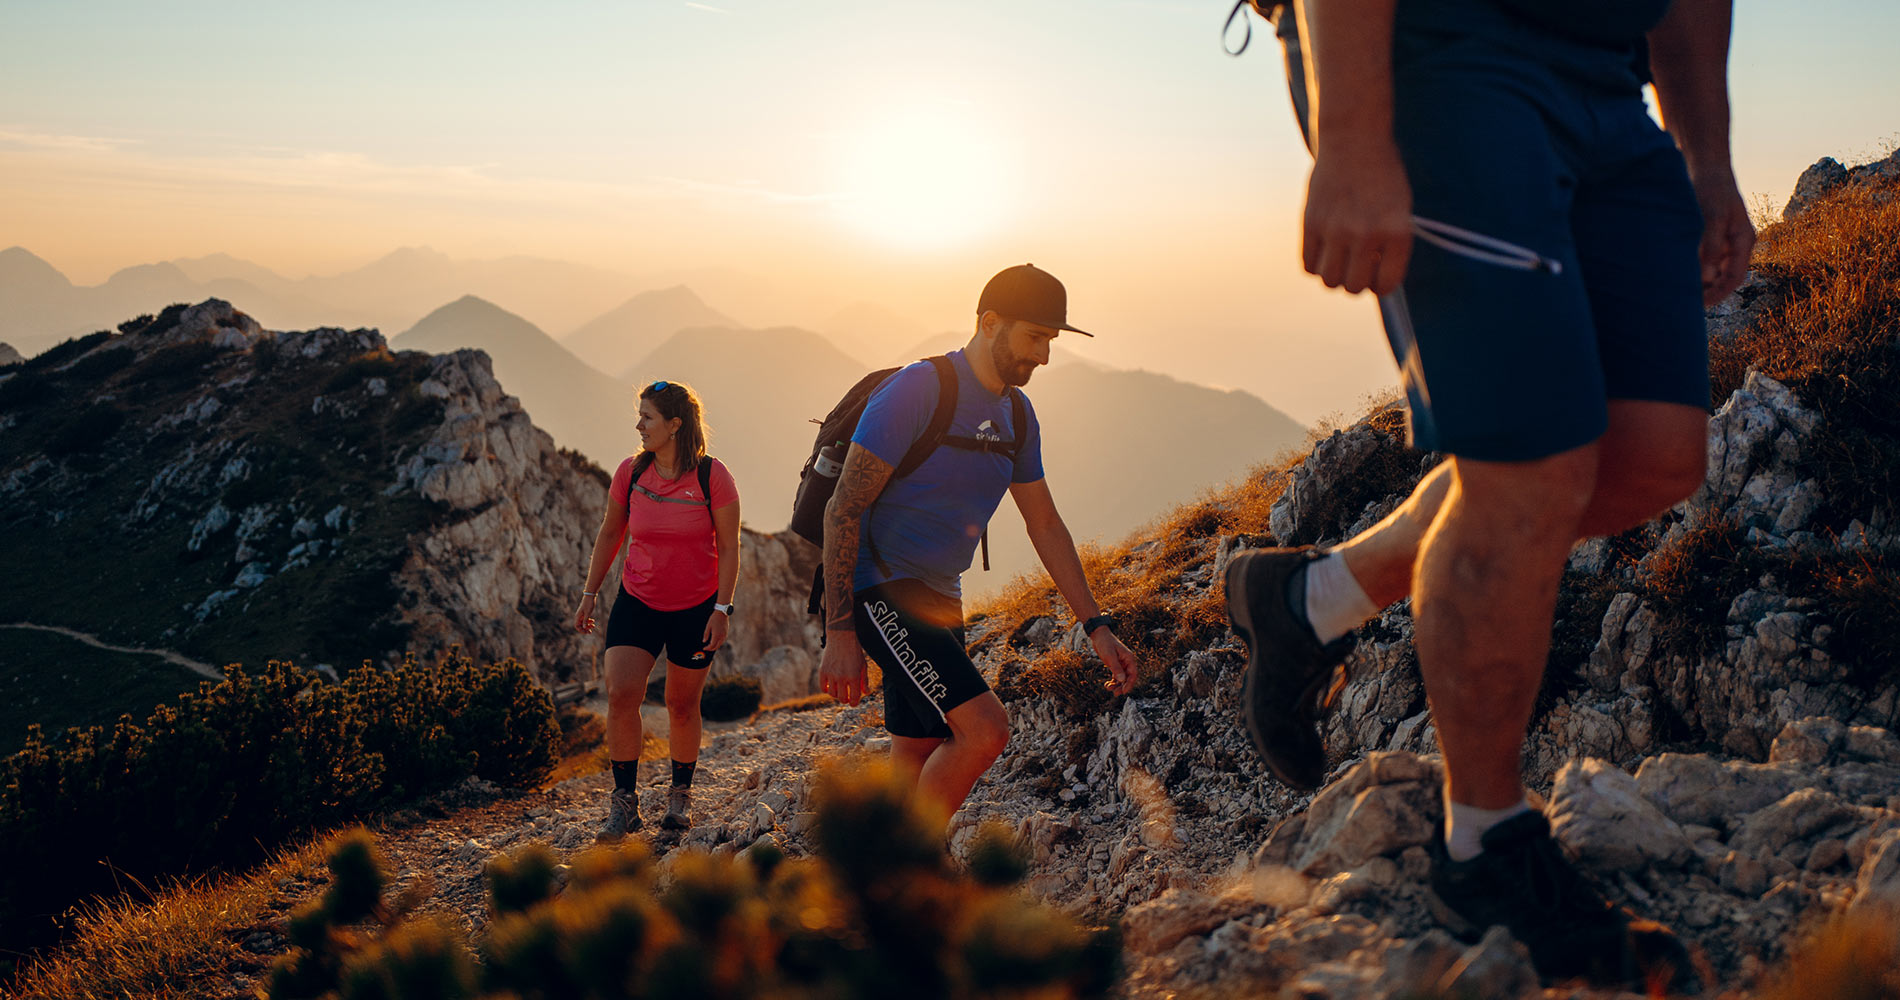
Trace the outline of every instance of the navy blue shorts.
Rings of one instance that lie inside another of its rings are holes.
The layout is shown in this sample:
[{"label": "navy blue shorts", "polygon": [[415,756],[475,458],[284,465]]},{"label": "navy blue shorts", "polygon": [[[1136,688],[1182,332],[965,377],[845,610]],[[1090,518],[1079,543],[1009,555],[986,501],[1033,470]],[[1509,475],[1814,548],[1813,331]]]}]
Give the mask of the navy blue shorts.
[{"label": "navy blue shorts", "polygon": [[1707,352],[1698,251],[1703,222],[1681,157],[1669,136],[1653,122],[1634,86],[1611,87],[1552,68],[1564,64],[1492,38],[1447,35],[1402,29],[1395,47],[1395,134],[1412,188],[1415,215],[1527,250],[1558,265],[1533,270],[1472,258],[1417,238],[1402,291],[1382,302],[1387,332],[1407,390],[1414,446],[1487,461],[1532,461],[1588,444],[1606,431],[1608,400],[1620,398],[1708,406]]},{"label": "navy blue shorts", "polygon": [[606,632],[605,647],[632,646],[642,649],[657,659],[664,653],[670,664],[693,669],[703,669],[710,666],[716,652],[706,650],[704,638],[716,595],[710,596],[702,603],[686,609],[671,611],[656,610],[626,592],[623,585],[615,599]]},{"label": "navy blue shorts", "polygon": [[882,669],[886,729],[895,736],[946,739],[953,735],[946,721],[947,712],[991,689],[967,653],[960,600],[939,593],[916,579],[896,579],[855,593],[853,615],[855,629],[864,651]]}]

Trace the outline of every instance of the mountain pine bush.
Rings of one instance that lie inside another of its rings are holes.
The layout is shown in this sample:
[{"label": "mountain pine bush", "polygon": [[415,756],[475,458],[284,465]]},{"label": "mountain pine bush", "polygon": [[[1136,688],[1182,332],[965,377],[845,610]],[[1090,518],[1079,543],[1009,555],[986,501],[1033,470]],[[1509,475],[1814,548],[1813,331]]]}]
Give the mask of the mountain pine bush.
[{"label": "mountain pine bush", "polygon": [[731,857],[685,852],[662,868],[642,841],[580,855],[562,886],[554,856],[545,847],[531,846],[489,863],[491,921],[477,963],[456,929],[431,920],[400,922],[402,904],[379,901],[385,880],[362,839],[346,841],[333,852],[331,892],[293,918],[293,949],[272,971],[268,995],[279,1000],[437,1000],[651,997],[732,1000],[808,997],[904,997],[920,1000],[987,997],[1077,998],[1105,995],[1117,974],[1118,942],[1113,931],[1082,928],[1061,912],[1025,899],[1007,886],[1024,870],[1019,851],[994,832],[985,835],[979,878],[961,877],[945,860],[939,823],[917,814],[886,766],[830,767],[819,777],[819,856],[793,860],[764,843]]},{"label": "mountain pine bush", "polygon": [[513,660],[481,666],[455,650],[435,664],[410,659],[391,671],[365,665],[332,684],[289,663],[273,661],[254,677],[233,664],[222,680],[160,707],[141,725],[126,716],[112,727],[74,728],[51,738],[32,726],[24,748],[0,764],[0,855],[22,861],[0,867],[0,938],[27,943],[43,941],[55,931],[61,910],[92,894],[150,880],[254,861],[275,846],[472,775],[503,784],[532,784],[552,770],[559,736],[548,694]]}]

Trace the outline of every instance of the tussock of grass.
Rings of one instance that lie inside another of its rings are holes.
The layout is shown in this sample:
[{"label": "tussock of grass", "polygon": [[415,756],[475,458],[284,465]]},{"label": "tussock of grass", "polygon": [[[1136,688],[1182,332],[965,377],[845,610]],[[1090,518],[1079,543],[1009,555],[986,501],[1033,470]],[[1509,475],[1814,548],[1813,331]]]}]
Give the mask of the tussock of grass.
[{"label": "tussock of grass", "polygon": [[1893,911],[1852,913],[1831,919],[1802,940],[1757,995],[1757,1000],[1806,1000],[1823,997],[1832,1000],[1887,1000],[1900,995],[1900,925],[1895,924]]},{"label": "tussock of grass", "polygon": [[265,962],[244,947],[244,939],[255,930],[270,930],[279,922],[284,903],[280,883],[319,879],[328,844],[314,842],[286,851],[248,875],[179,883],[160,891],[149,904],[122,898],[83,906],[74,937],[55,952],[27,963],[11,986],[13,995],[25,1000],[68,1000],[80,997],[111,997],[117,1000],[172,1000],[227,995],[233,972],[261,973]]},{"label": "tussock of grass", "polygon": [[[1291,471],[1304,456],[1291,456],[1261,466],[1243,479],[1163,515],[1115,547],[1086,545],[1079,549],[1085,576],[1100,605],[1120,619],[1119,636],[1136,654],[1144,672],[1137,696],[1167,691],[1173,666],[1190,652],[1208,648],[1229,629],[1218,581],[1210,579],[1219,541],[1223,536],[1265,534],[1272,505],[1284,493]],[[1015,579],[1000,595],[975,610],[987,624],[973,649],[989,651],[998,665],[996,690],[1003,699],[1048,698],[1070,717],[1085,718],[1100,712],[1114,699],[1105,688],[1106,670],[1094,657],[1060,647],[1030,654],[1019,638],[1028,623],[1067,607],[1047,573],[1040,572]],[[1058,627],[1073,627],[1073,618],[1058,612]],[[1188,577],[1200,581],[1200,588],[1186,586]]]},{"label": "tussock of grass", "polygon": [[1729,341],[1711,344],[1712,403],[1719,406],[1740,385],[1751,366],[1788,385],[1825,418],[1811,447],[1811,473],[1821,480],[1827,504],[1821,515],[1836,530],[1873,509],[1894,513],[1895,498],[1900,495],[1900,398],[1900,202],[1892,186],[1876,189],[1855,185],[1829,197],[1794,219],[1764,228],[1752,263],[1756,272],[1784,291],[1750,328]]},{"label": "tussock of grass", "polygon": [[818,693],[786,700],[763,706],[759,710],[761,714],[776,712],[796,713],[823,708],[837,703],[829,694]]}]

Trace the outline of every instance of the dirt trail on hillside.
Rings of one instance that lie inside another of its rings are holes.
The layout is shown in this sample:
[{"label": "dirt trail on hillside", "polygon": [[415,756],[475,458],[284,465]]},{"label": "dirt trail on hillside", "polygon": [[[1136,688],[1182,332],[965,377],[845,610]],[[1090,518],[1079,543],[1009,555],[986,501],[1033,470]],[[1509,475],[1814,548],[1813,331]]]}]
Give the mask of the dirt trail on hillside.
[{"label": "dirt trail on hillside", "polygon": [[25,622],[0,623],[0,628],[24,629],[56,633],[97,648],[118,653],[150,655],[184,668],[212,681],[224,680],[222,672],[209,664],[194,660],[174,651],[139,647],[124,646],[108,643],[90,634],[59,626],[51,626]]}]

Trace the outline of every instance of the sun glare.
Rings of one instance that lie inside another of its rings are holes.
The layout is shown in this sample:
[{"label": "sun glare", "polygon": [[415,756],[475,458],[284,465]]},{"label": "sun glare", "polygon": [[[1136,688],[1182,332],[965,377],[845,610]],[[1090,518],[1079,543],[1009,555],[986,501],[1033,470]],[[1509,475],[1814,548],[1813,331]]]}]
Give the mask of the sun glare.
[{"label": "sun glare", "polygon": [[842,195],[839,205],[843,218],[856,229],[887,243],[920,248],[946,247],[987,233],[1004,217],[1011,190],[1009,164],[1004,161],[1002,148],[967,114],[958,114],[955,108],[918,103],[909,105],[861,129],[847,145],[841,167]]}]

